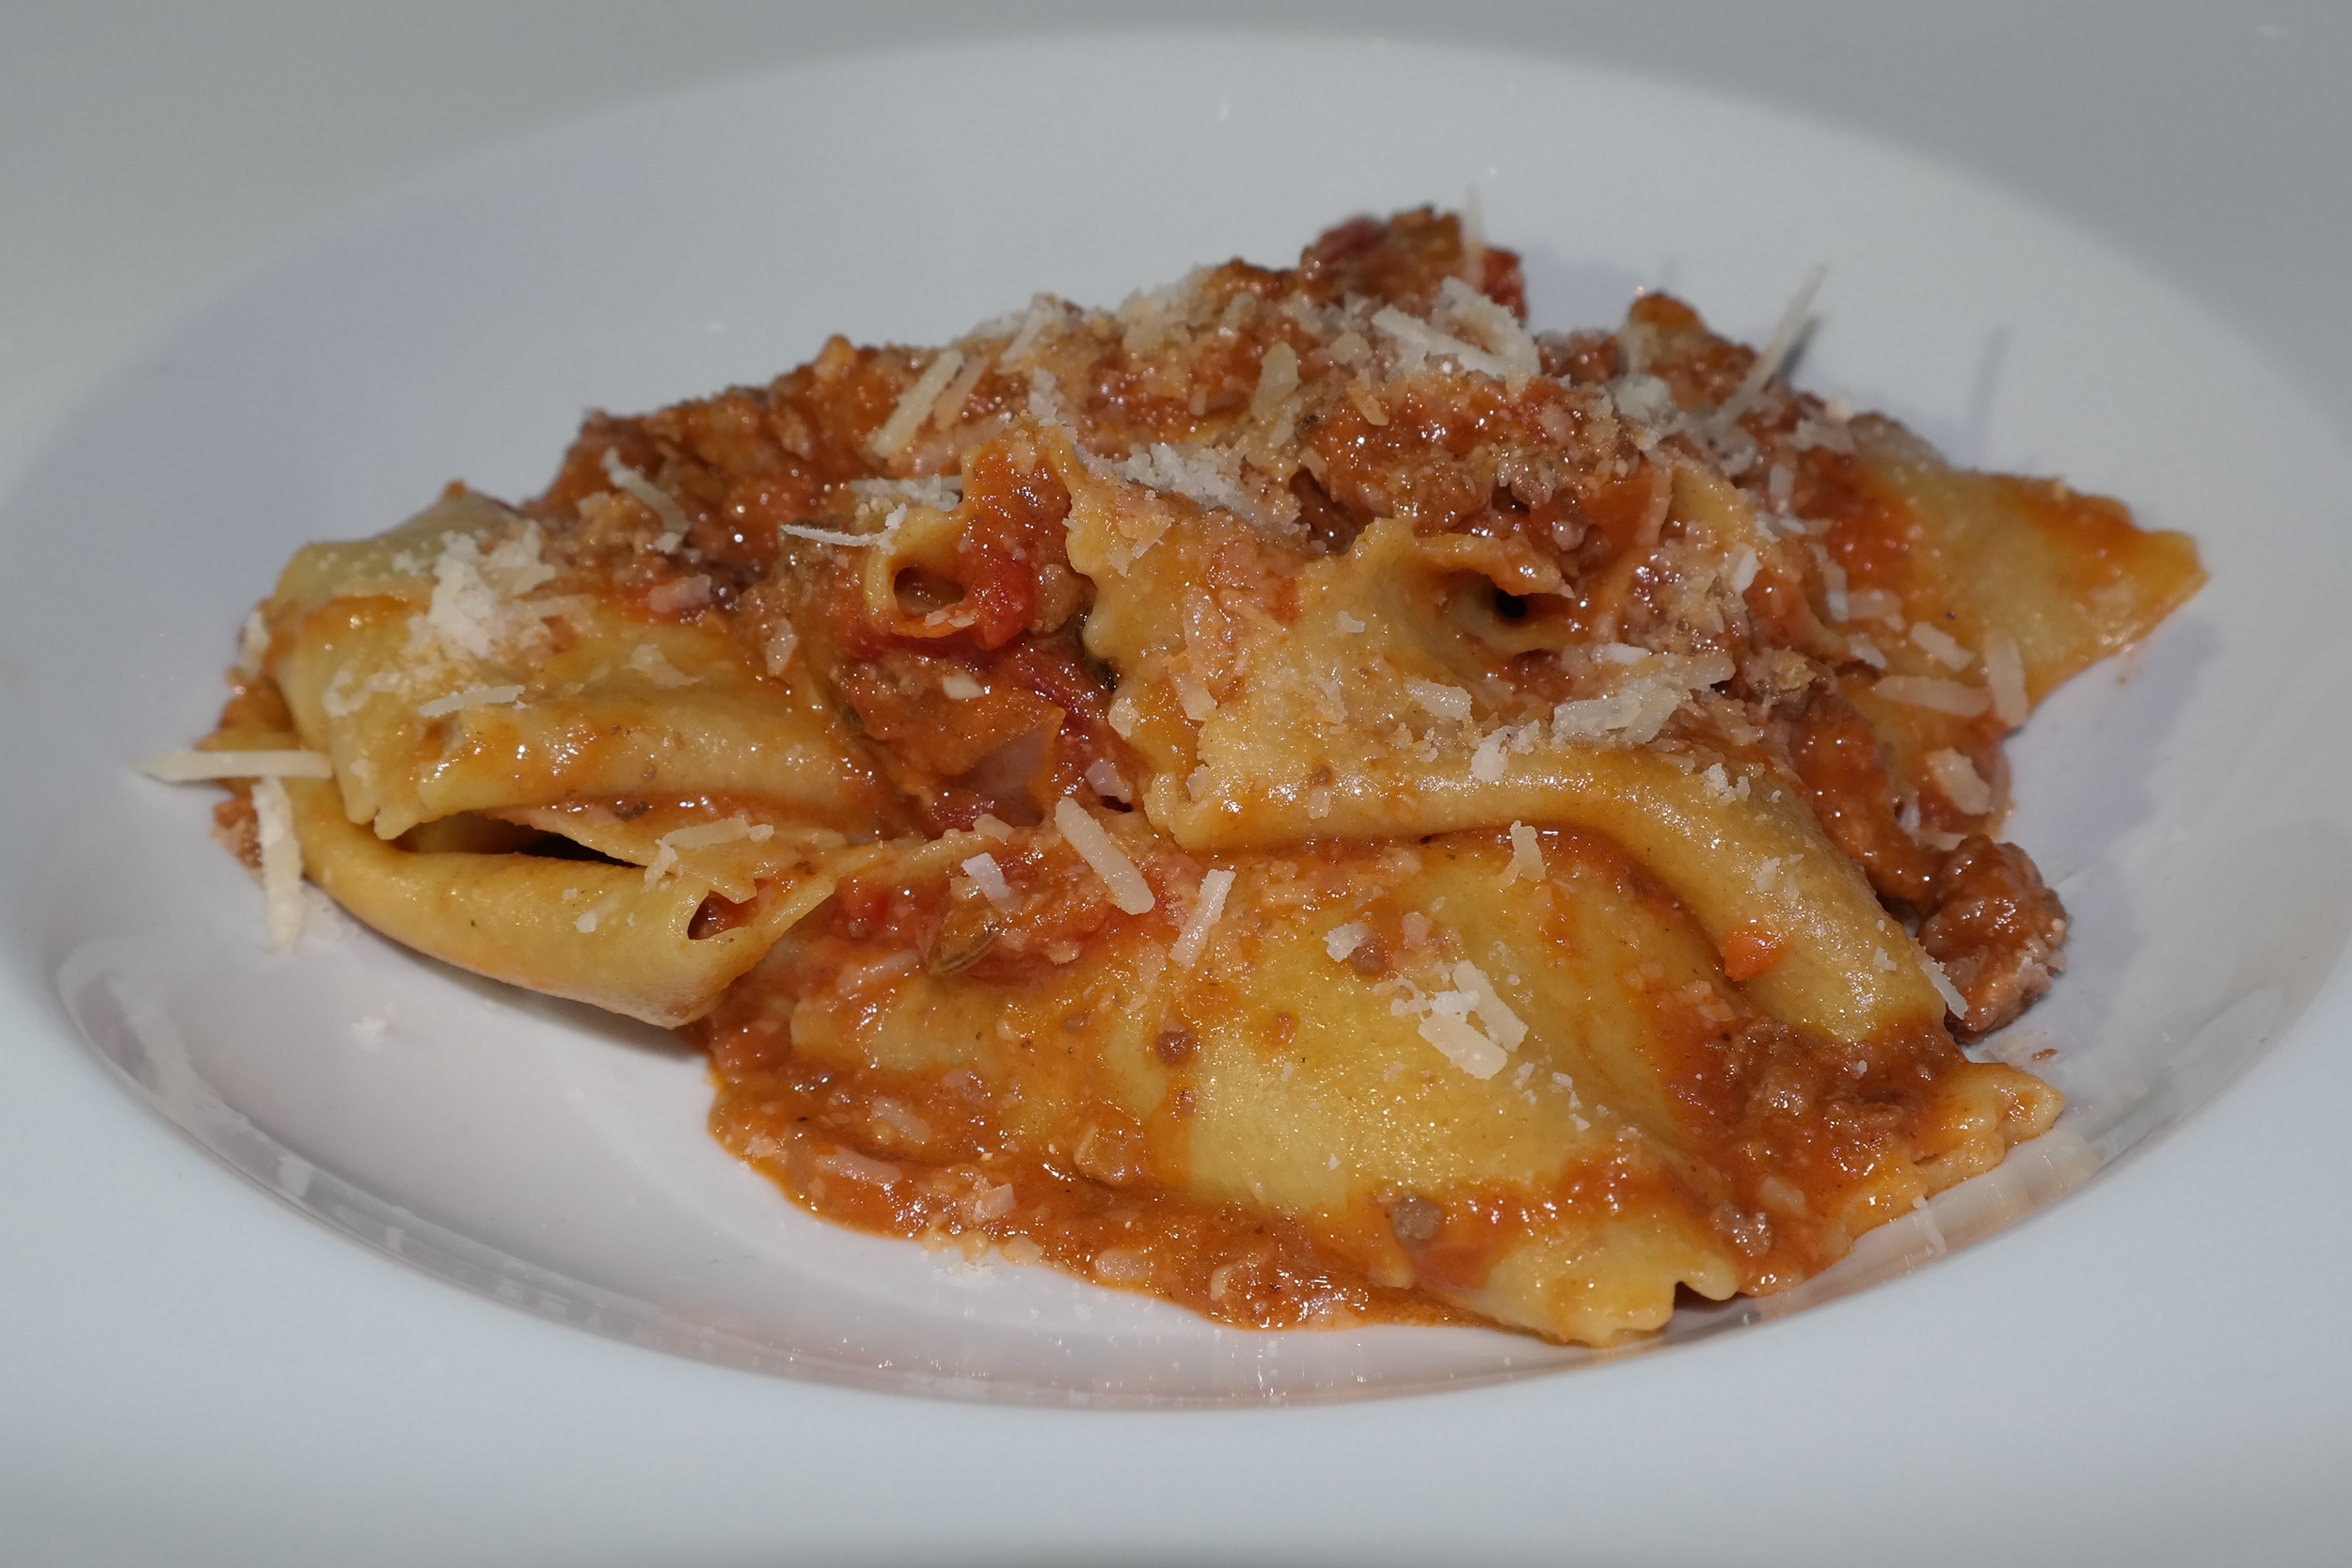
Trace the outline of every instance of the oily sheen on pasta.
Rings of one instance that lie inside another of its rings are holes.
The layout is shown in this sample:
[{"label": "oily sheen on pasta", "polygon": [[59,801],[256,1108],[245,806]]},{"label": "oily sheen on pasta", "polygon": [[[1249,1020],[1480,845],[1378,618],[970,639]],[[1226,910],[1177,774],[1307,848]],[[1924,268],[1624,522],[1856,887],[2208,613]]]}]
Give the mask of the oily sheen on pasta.
[{"label": "oily sheen on pasta", "polygon": [[1999,744],[2052,687],[2147,633],[2202,580],[2193,546],[2059,483],[1955,471],[1898,425],[1799,393],[1777,375],[1797,319],[1761,355],[1711,335],[1684,304],[1649,293],[1615,331],[1531,335],[1517,259],[1427,210],[1332,229],[1281,272],[1232,261],[1100,311],[1044,297],[939,351],[828,344],[777,381],[635,418],[591,417],[547,492],[516,507],[457,487],[381,538],[304,548],[257,615],[214,751],[305,753],[233,797],[222,818],[282,895],[292,863],[368,925],[453,964],[688,1031],[710,1056],[717,1137],[815,1212],[854,1226],[1054,1266],[1252,1326],[1474,1318],[1597,1346],[1659,1327],[1684,1289],[1711,1299],[1783,1289],[2055,1120],[2057,1092],[1956,1045],[2013,1019],[2062,969],[2066,916],[2024,853],[1996,837],[2009,800]]}]

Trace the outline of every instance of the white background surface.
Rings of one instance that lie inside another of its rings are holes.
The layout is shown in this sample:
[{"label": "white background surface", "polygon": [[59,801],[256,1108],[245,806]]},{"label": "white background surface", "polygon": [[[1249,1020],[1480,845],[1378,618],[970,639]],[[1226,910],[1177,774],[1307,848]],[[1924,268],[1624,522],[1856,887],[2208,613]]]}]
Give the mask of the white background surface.
[{"label": "white background surface", "polygon": [[[27,974],[0,1010],[0,1544],[8,1561],[546,1561],[1431,1560],[2338,1560],[2352,1533],[2341,1476],[2352,1367],[2334,1310],[2344,1283],[2341,1033],[2308,1029],[2136,1166],[2002,1241],[1873,1296],[1931,1288],[1953,1304],[1933,1344],[1886,1332],[1902,1315],[1836,1307],[1764,1328],[1788,1354],[1730,1361],[1718,1347],[1468,1397],[1325,1412],[1126,1418],[980,1409],[845,1394],[701,1367],[572,1334],[455,1292],[302,1222],[165,1132],[62,1037]],[[470,11],[11,9],[0,36],[0,487],[121,358],[306,224],[468,147],[619,100],[885,38],[951,36],[1075,16],[1069,8],[848,13],[569,6]],[[2352,216],[2344,178],[2352,33],[2338,11],[1973,7],[1965,18],[1887,20],[1862,7],[1790,7],[1771,20],[1692,6],[1580,11],[1451,8],[1450,37],[1568,50],[1742,91],[1942,153],[2068,214],[2171,275],[2277,359],[2341,429],[2352,429],[2352,311],[2336,293]],[[23,657],[0,668],[11,702],[42,676]],[[2173,1227],[2111,1222],[2158,1205]]]}]

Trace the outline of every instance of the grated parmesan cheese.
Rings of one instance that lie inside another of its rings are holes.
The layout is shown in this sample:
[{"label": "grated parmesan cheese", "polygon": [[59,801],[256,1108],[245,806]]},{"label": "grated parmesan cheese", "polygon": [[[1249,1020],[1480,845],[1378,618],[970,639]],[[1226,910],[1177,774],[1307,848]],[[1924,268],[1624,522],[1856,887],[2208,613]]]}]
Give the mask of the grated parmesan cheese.
[{"label": "grated parmesan cheese", "polygon": [[1823,581],[1825,613],[1831,622],[1844,624],[1850,620],[1851,613],[1847,575],[1842,565],[1833,559],[1822,546],[1816,544],[1808,546]]},{"label": "grated parmesan cheese", "polygon": [[1895,702],[1965,718],[1975,718],[1988,711],[1993,701],[1987,689],[1940,678],[1899,675],[1882,676],[1872,688],[1879,695]]},{"label": "grated parmesan cheese", "polygon": [[1061,408],[1057,379],[1051,372],[1041,368],[1032,370],[1029,379],[1031,388],[1025,404],[1030,417],[1041,425],[1075,431]]},{"label": "grated parmesan cheese", "polygon": [[1013,831],[1011,827],[992,814],[983,814],[974,822],[974,831],[984,836],[1002,842],[1009,842],[1013,836]]},{"label": "grated parmesan cheese", "polygon": [[1621,690],[1605,697],[1564,702],[1555,707],[1552,721],[1553,736],[1560,741],[1618,736],[1637,745],[1651,740],[1684,700],[1685,692],[1668,686],[1646,686]]},{"label": "grated parmesan cheese", "polygon": [[1879,621],[1899,628],[1905,625],[1904,607],[1899,595],[1888,590],[1873,588],[1854,589],[1850,587],[1847,594],[1851,619]]},{"label": "grated parmesan cheese", "polygon": [[1057,802],[1054,822],[1074,850],[1104,883],[1117,909],[1136,916],[1149,911],[1155,906],[1154,895],[1130,858],[1120,848],[1098,821],[1073,799],[1065,798]]},{"label": "grated parmesan cheese", "polygon": [[519,683],[495,686],[476,686],[417,705],[416,711],[421,718],[437,718],[472,707],[515,704],[526,689]]},{"label": "grated parmesan cheese", "polygon": [[1649,426],[1664,425],[1675,417],[1677,406],[1671,387],[1660,377],[1630,372],[1613,380],[1607,388],[1619,415],[1641,425]]},{"label": "grated parmesan cheese", "polygon": [[1954,750],[1945,749],[1930,752],[1925,759],[1925,765],[1938,786],[1953,806],[1968,816],[1982,816],[1992,811],[1994,803],[1994,791],[1967,756]]},{"label": "grated parmesan cheese", "polygon": [[1554,741],[1610,738],[1639,745],[1650,741],[1692,693],[1730,679],[1735,671],[1729,656],[1718,652],[1695,656],[1660,655],[1624,644],[1605,643],[1588,650],[1595,664],[1620,668],[1616,688],[1603,696],[1560,703],[1553,712],[1551,725]]},{"label": "grated parmesan cheese", "polygon": [[1325,945],[1327,956],[1335,962],[1346,961],[1371,936],[1370,927],[1361,922],[1351,922],[1335,927],[1326,934]]},{"label": "grated parmesan cheese", "polygon": [[646,606],[657,614],[675,615],[684,610],[701,608],[709,604],[713,597],[712,579],[705,575],[693,574],[658,583],[646,593]]},{"label": "grated parmesan cheese", "polygon": [[1477,347],[1392,306],[1385,306],[1372,317],[1372,325],[1393,341],[1400,350],[1397,368],[1399,375],[1414,374],[1427,359],[1451,360],[1466,372],[1483,374],[1506,383],[1513,373],[1511,364],[1501,356]]},{"label": "grated parmesan cheese", "polygon": [[1470,693],[1461,688],[1408,677],[1404,683],[1406,693],[1415,703],[1436,718],[1457,721],[1468,721],[1472,716],[1473,701]]},{"label": "grated parmesan cheese", "polygon": [[540,559],[540,535],[535,523],[526,523],[519,532],[484,551],[477,537],[458,531],[446,536],[431,567],[435,582],[422,621],[425,634],[455,654],[486,659],[499,645],[538,626],[538,616],[516,601],[555,576],[555,569]]},{"label": "grated parmesan cheese", "polygon": [[256,816],[261,879],[265,903],[266,947],[275,954],[289,950],[299,937],[304,921],[303,869],[301,847],[294,828],[292,804],[280,777],[263,777],[252,787],[251,798]]},{"label": "grated parmesan cheese", "polygon": [[1185,717],[1195,723],[1203,722],[1216,713],[1218,705],[1215,696],[1200,679],[1188,670],[1179,669],[1171,673],[1168,682],[1178,697],[1179,704]]},{"label": "grated parmesan cheese", "polygon": [[1260,376],[1250,402],[1249,416],[1252,420],[1265,420],[1277,413],[1299,387],[1299,362],[1295,351],[1286,342],[1279,341],[1266,350],[1262,362]]},{"label": "grated parmesan cheese", "polygon": [[1060,316],[1060,303],[1050,295],[1039,294],[1034,296],[1013,337],[998,356],[996,363],[1001,368],[1015,368],[1024,360],[1047,327]]},{"label": "grated parmesan cheese", "polygon": [[347,718],[367,705],[373,694],[372,690],[362,689],[354,692],[356,672],[352,666],[346,665],[338,669],[318,698],[322,711],[330,720]]},{"label": "grated parmesan cheese", "polygon": [[1215,926],[1221,917],[1235,879],[1233,871],[1215,868],[1204,875],[1197,901],[1169,953],[1169,958],[1178,968],[1189,968],[1200,957]]},{"label": "grated parmesan cheese", "polygon": [[1968,1005],[1965,997],[1951,981],[1940,963],[1932,958],[1922,952],[1916,956],[1924,973],[1952,1015],[1964,1020],[1968,1012]]},{"label": "grated parmesan cheese", "polygon": [[976,679],[963,671],[949,671],[940,680],[940,689],[945,696],[957,701],[968,701],[982,696],[986,689]]},{"label": "grated parmesan cheese", "polygon": [[765,842],[775,832],[771,824],[752,824],[746,814],[739,812],[730,817],[717,822],[679,829],[662,835],[657,842],[674,849],[691,849],[711,847],[739,841]]},{"label": "grated parmesan cheese", "polygon": [[2021,653],[2015,640],[2005,634],[1995,634],[1985,639],[1983,657],[1986,681],[1994,714],[2006,725],[2013,729],[2024,724],[2029,713],[2029,704]]},{"label": "grated parmesan cheese", "polygon": [[331,779],[334,775],[331,759],[316,752],[290,749],[264,751],[181,751],[141,758],[132,763],[135,769],[151,778],[165,783],[206,782],[231,779]]},{"label": "grated parmesan cheese", "polygon": [[786,523],[778,525],[779,531],[789,536],[842,547],[887,546],[892,542],[911,508],[902,504],[890,514],[882,529],[872,533],[855,533],[825,529],[803,523]]},{"label": "grated parmesan cheese", "polygon": [[895,457],[906,447],[962,367],[964,356],[959,349],[948,348],[936,355],[919,376],[899,398],[892,412],[869,438],[868,447],[876,457],[885,460]]},{"label": "grated parmesan cheese", "polygon": [[238,672],[248,680],[258,678],[262,673],[271,644],[271,632],[261,610],[257,608],[250,612],[240,633]]},{"label": "grated parmesan cheese", "polygon": [[969,1203],[969,1210],[976,1223],[986,1224],[1010,1212],[1017,1206],[1017,1192],[1009,1181],[976,1186]]},{"label": "grated parmesan cheese", "polygon": [[1019,900],[1003,873],[1000,865],[991,853],[982,852],[961,863],[961,868],[979,889],[987,901],[1000,911],[1009,911],[1017,907]]},{"label": "grated parmesan cheese", "polygon": [[992,368],[989,356],[977,355],[969,357],[962,369],[942,392],[932,410],[931,421],[935,429],[944,432],[951,430],[960,420],[979,380]]},{"label": "grated parmesan cheese", "polygon": [[629,670],[647,677],[658,687],[674,689],[697,683],[697,678],[678,670],[660,648],[650,643],[641,643],[633,649],[628,663]]},{"label": "grated parmesan cheese", "polygon": [[1748,800],[1751,786],[1748,775],[1742,772],[1735,779],[1723,762],[1717,761],[1702,771],[1698,777],[1708,785],[1709,792],[1719,803],[1729,804]]},{"label": "grated parmesan cheese", "polygon": [[1958,672],[1965,669],[1974,662],[1977,656],[1939,628],[1926,623],[1914,623],[1908,630],[1909,640],[1947,668]]},{"label": "grated parmesan cheese", "polygon": [[901,1167],[892,1163],[877,1160],[847,1148],[834,1148],[817,1156],[810,1164],[822,1172],[847,1180],[877,1186],[887,1187],[902,1179],[904,1173]]},{"label": "grated parmesan cheese", "polygon": [[762,648],[764,668],[771,677],[781,677],[788,668],[799,643],[798,635],[789,622],[779,620],[769,632]]},{"label": "grated parmesan cheese", "polygon": [[1509,837],[1514,850],[1502,879],[1502,884],[1508,886],[1519,880],[1540,881],[1547,873],[1538,832],[1523,822],[1514,821],[1509,827]]},{"label": "grated parmesan cheese", "polygon": [[1133,797],[1129,784],[1108,759],[1099,757],[1090,762],[1084,774],[1085,781],[1101,798],[1132,804]]},{"label": "grated parmesan cheese", "polygon": [[862,502],[887,507],[903,502],[942,511],[953,511],[961,502],[963,483],[960,475],[939,474],[909,479],[884,478],[848,481],[847,489]]},{"label": "grated parmesan cheese", "polygon": [[1452,325],[1466,328],[1483,341],[1501,366],[1506,388],[1515,397],[1542,368],[1537,345],[1511,311],[1459,277],[1448,277],[1440,285],[1438,310]]},{"label": "grated parmesan cheese", "polygon": [[1732,560],[1726,580],[1728,586],[1735,594],[1743,594],[1753,583],[1760,569],[1760,559],[1754,548],[1743,546]]},{"label": "grated parmesan cheese", "polygon": [[1518,733],[1507,727],[1491,732],[1482,738],[1471,756],[1470,769],[1472,778],[1481,783],[1497,783],[1503,777],[1505,770],[1504,754]]},{"label": "grated parmesan cheese", "polygon": [[1237,460],[1233,453],[1202,447],[1181,448],[1161,441],[1134,453],[1112,469],[1116,475],[1157,492],[1185,499],[1207,510],[1225,510],[1262,527],[1263,521],[1259,509],[1238,483],[1232,467]]},{"label": "grated parmesan cheese", "polygon": [[[1529,1033],[1523,1021],[1503,1002],[1483,972],[1467,959],[1451,966],[1452,988],[1426,996],[1408,981],[1387,982],[1382,989],[1396,987],[1391,1005],[1391,1016],[1416,1016],[1420,1036],[1456,1067],[1480,1081],[1493,1077]],[[1327,938],[1327,951],[1333,950],[1338,931]]]},{"label": "grated parmesan cheese", "polygon": [[691,531],[691,522],[675,499],[643,474],[622,462],[615,449],[608,447],[603,453],[601,467],[614,487],[644,504],[664,526],[667,533],[682,537]]},{"label": "grated parmesan cheese", "polygon": [[1772,339],[1715,416],[1718,425],[1728,425],[1750,409],[1796,345],[1804,328],[1814,299],[1826,277],[1826,264],[1817,263],[1809,268],[1781,315]]},{"label": "grated parmesan cheese", "polygon": [[1367,629],[1367,624],[1345,610],[1341,610],[1336,615],[1335,624],[1340,633],[1351,635],[1361,633]]},{"label": "grated parmesan cheese", "polygon": [[1851,456],[1854,449],[1851,434],[1840,425],[1826,420],[1818,420],[1800,416],[1790,433],[1790,444],[1800,451],[1820,448]]},{"label": "grated parmesan cheese", "polygon": [[1429,999],[1429,1009],[1418,1022],[1417,1032],[1454,1066],[1476,1080],[1492,1079],[1508,1059],[1506,1052],[1470,1023],[1466,1016],[1470,999],[1456,990]]}]

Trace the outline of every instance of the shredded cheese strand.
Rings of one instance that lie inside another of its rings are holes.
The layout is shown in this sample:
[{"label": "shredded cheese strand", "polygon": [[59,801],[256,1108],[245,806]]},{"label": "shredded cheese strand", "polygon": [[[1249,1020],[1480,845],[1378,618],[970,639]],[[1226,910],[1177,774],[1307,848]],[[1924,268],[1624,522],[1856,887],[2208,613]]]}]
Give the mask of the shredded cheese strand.
[{"label": "shredded cheese strand", "polygon": [[613,486],[638,500],[655,514],[670,531],[682,537],[691,531],[691,521],[673,499],[643,474],[620,461],[616,451],[609,446],[603,454],[602,467]]},{"label": "shredded cheese strand", "polygon": [[421,718],[436,718],[471,707],[515,704],[521,696],[526,689],[518,684],[493,686],[476,686],[417,705],[416,712]]},{"label": "shredded cheese strand", "polygon": [[868,447],[875,456],[887,461],[906,447],[964,363],[961,350],[950,347],[937,354],[911,387],[900,397],[890,415],[869,438]]},{"label": "shredded cheese strand", "polygon": [[307,750],[290,749],[263,751],[180,751],[137,759],[132,767],[150,778],[167,783],[206,782],[231,779],[272,779],[294,778],[326,780],[334,777],[332,762],[325,754]]},{"label": "shredded cheese strand", "polygon": [[1771,341],[1752,364],[1746,375],[1715,414],[1713,421],[1718,428],[1727,428],[1748,410],[1794,348],[1805,324],[1814,299],[1826,277],[1827,264],[1818,262],[1810,267],[1784,310]]},{"label": "shredded cheese strand", "polygon": [[304,920],[302,851],[293,825],[292,804],[281,778],[264,776],[252,789],[261,863],[261,879],[265,900],[266,945],[273,954],[287,951],[299,937]]},{"label": "shredded cheese strand", "polygon": [[847,547],[884,546],[891,543],[911,508],[902,504],[889,515],[882,529],[869,535],[823,529],[804,523],[785,523],[777,526],[782,533],[814,542]]},{"label": "shredded cheese strand", "polygon": [[1074,800],[1066,797],[1056,803],[1055,825],[1110,891],[1115,907],[1131,915],[1146,913],[1155,907],[1154,895],[1130,858],[1114,843],[1101,824]]},{"label": "shredded cheese strand", "polygon": [[1212,930],[1221,917],[1236,874],[1228,869],[1214,869],[1204,875],[1197,902],[1169,953],[1170,960],[1180,968],[1190,968],[1202,953]]}]

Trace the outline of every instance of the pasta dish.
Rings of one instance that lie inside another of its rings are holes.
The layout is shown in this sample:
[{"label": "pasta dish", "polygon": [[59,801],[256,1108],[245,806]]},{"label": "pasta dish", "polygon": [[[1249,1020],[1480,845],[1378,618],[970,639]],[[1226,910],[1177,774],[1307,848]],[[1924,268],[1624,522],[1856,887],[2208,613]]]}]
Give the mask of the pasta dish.
[{"label": "pasta dish", "polygon": [[937,351],[830,342],[778,380],[636,417],[590,416],[545,494],[515,507],[457,485],[390,533],[302,548],[249,623],[218,731],[157,772],[232,781],[222,833],[259,871],[277,943],[300,929],[305,878],[376,931],[469,971],[684,1030],[709,1056],[717,1138],[814,1212],[867,1230],[1005,1254],[1250,1326],[1475,1320],[1599,1346],[1659,1328],[1678,1298],[1778,1291],[2054,1123],[2061,1097],[2032,1074],[1961,1048],[2018,1016],[2062,969],[2067,916],[2024,851],[1998,837],[2010,797],[2000,743],[2053,687],[2148,633],[2203,580],[2193,546],[2058,482],[1958,470],[1895,422],[1795,390],[1783,374],[1807,300],[1759,352],[1717,337],[1679,300],[1645,293],[1615,331],[1531,334],[1518,257],[1427,210],[1336,227],[1283,271],[1230,261],[1101,311],[1045,297]]}]

